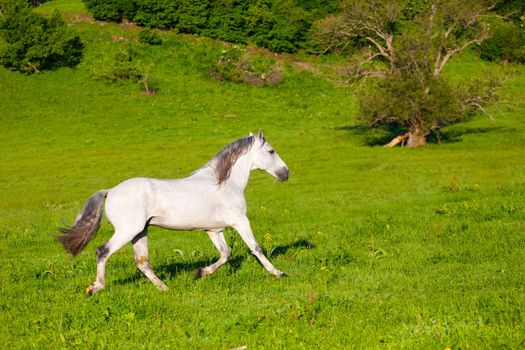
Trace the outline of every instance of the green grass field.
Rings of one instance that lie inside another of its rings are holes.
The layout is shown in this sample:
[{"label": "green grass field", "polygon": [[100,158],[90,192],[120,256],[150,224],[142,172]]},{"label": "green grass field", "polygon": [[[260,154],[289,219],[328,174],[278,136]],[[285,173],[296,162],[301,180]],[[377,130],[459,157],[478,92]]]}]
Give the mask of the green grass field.
[{"label": "green grass field", "polygon": [[[287,67],[284,83],[271,87],[254,87],[211,80],[207,70],[222,49],[221,42],[164,32],[161,48],[138,45],[136,27],[77,21],[71,25],[85,41],[84,60],[76,69],[65,68],[29,77],[0,67],[0,286],[0,342],[8,349],[102,348],[165,349],[291,349],[300,348],[517,349],[525,346],[525,68],[513,67],[515,77],[501,89],[502,101],[489,108],[494,120],[482,115],[443,130],[446,142],[423,149],[387,149],[370,144],[377,135],[364,134],[353,127],[357,111],[353,91]],[[107,288],[90,298],[83,291],[95,278],[95,247],[109,240],[113,230],[106,220],[94,241],[73,261],[54,238],[56,227],[70,224],[90,194],[136,176],[167,178],[184,177],[208,161],[222,146],[261,128],[293,172],[289,183],[278,183],[265,173],[253,172],[246,194],[253,231],[275,266],[290,277],[276,280],[261,267],[232,229],[225,234],[234,255],[231,262],[214,275],[195,281],[194,270],[219,258],[205,232],[174,232],[152,227],[149,237],[150,257],[154,268],[171,290],[161,293],[135,269],[131,244],[114,254],[107,265]],[[95,78],[116,52],[130,45],[138,49],[159,91],[154,95],[142,95],[138,83],[109,84]],[[507,69],[480,61],[469,53],[449,66],[447,74],[459,80]],[[84,10],[79,0],[48,2],[38,10],[46,13],[58,7],[71,17]]]}]

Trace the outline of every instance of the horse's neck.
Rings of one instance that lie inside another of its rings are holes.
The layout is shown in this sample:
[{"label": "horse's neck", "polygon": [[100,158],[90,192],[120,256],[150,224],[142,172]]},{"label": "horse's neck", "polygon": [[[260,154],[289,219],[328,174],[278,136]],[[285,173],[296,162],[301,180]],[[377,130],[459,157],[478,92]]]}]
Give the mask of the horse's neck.
[{"label": "horse's neck", "polygon": [[[231,186],[244,191],[247,185],[252,167],[252,163],[249,155],[242,155],[236,162],[232,167],[230,172],[230,176],[222,186]],[[191,177],[195,178],[200,177],[209,178],[207,177],[212,177],[216,180],[216,173],[215,173],[213,161],[212,161],[201,167],[203,168],[198,169],[192,173]]]},{"label": "horse's neck", "polygon": [[252,168],[252,163],[250,153],[241,156],[235,163],[232,167],[229,178],[226,182],[244,191],[247,185]]}]

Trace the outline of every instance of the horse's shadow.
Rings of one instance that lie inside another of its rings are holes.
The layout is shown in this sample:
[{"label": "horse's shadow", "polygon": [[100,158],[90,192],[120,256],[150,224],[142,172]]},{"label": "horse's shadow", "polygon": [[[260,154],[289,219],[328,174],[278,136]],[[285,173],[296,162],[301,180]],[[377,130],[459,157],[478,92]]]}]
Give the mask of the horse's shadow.
[{"label": "horse's shadow", "polygon": [[279,245],[272,249],[269,255],[270,258],[274,258],[280,255],[284,255],[285,254],[291,249],[313,249],[315,246],[310,242],[306,240],[302,239],[295,242],[285,245]]},{"label": "horse's shadow", "polygon": [[[210,256],[193,261],[180,261],[170,262],[166,264],[162,264],[153,267],[161,279],[169,279],[181,273],[190,272],[195,272],[199,269],[214,263],[219,258],[216,256]],[[269,253],[265,252],[265,255],[272,259],[285,254],[290,250],[299,249],[310,249],[315,248],[313,244],[306,240],[302,239],[291,243],[277,246],[272,249]],[[231,257],[227,264],[230,268],[230,272],[234,273],[241,268],[243,264],[251,255],[250,253],[245,253],[240,255],[235,255]],[[118,280],[114,283],[121,285],[133,283],[142,278],[142,274],[137,270],[131,277]],[[259,264],[261,263],[256,259]]]}]

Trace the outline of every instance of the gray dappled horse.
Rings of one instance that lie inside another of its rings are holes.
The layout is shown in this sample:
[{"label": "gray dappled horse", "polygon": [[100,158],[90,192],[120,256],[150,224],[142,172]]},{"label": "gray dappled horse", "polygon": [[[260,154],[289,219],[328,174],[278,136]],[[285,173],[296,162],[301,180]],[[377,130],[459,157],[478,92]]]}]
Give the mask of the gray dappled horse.
[{"label": "gray dappled horse", "polygon": [[276,269],[266,257],[254,237],[246,213],[247,208],[244,193],[251,170],[260,169],[282,181],[286,181],[290,175],[288,168],[264,137],[260,130],[257,135],[239,139],[223,149],[205,165],[186,178],[165,180],[148,178],[134,178],[126,180],[111,189],[98,191],[90,197],[77,217],[72,227],[59,229],[64,235],[57,236],[65,249],[74,256],[81,252],[100,227],[104,198],[106,216],[115,229],[115,233],[108,242],[96,248],[97,258],[97,272],[96,281],[86,289],[86,293],[94,294],[105,286],[105,266],[109,257],[127,243],[132,241],[136,266],[159,290],[168,290],[166,286],[153,271],[148,259],[147,228],[152,225],[175,230],[205,230],[221,255],[218,261],[206,267],[197,269],[196,277],[212,274],[230,259],[231,253],[225,240],[223,231],[227,227],[232,227],[238,232],[251,251],[255,255],[270,274],[280,277],[285,274]]}]

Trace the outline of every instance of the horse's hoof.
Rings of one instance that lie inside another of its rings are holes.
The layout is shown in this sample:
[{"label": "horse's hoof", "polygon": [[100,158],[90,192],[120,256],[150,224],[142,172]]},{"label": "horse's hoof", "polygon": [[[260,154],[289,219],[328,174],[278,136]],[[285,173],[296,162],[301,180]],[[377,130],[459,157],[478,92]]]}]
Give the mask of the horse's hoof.
[{"label": "horse's hoof", "polygon": [[275,276],[278,278],[288,277],[288,275],[284,272],[280,271],[276,271]]},{"label": "horse's hoof", "polygon": [[194,278],[195,280],[200,279],[203,275],[204,277],[204,270],[202,268],[198,268],[195,273]]},{"label": "horse's hoof", "polygon": [[85,293],[88,295],[93,295],[95,293],[94,288],[94,286],[92,285],[90,285],[86,288]]},{"label": "horse's hoof", "polygon": [[92,284],[87,287],[85,291],[87,295],[93,295],[99,291],[99,290],[103,288],[104,287],[98,287],[94,284]]},{"label": "horse's hoof", "polygon": [[170,289],[163,283],[159,283],[161,284],[155,284],[155,286],[156,286],[158,290],[163,291],[167,291]]}]

